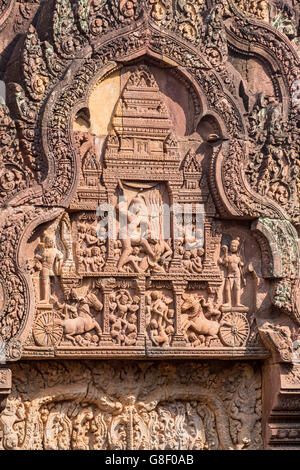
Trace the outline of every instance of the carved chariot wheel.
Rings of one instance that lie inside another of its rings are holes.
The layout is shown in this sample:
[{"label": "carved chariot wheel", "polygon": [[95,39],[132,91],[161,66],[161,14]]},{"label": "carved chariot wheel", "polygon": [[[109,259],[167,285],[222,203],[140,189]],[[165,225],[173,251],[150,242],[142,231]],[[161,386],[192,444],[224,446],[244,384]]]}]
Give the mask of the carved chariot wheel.
[{"label": "carved chariot wheel", "polygon": [[45,346],[49,347],[59,344],[63,334],[63,328],[58,322],[59,316],[50,312],[47,312],[40,315],[37,319],[35,325],[33,329],[33,336],[36,342],[40,346]]},{"label": "carved chariot wheel", "polygon": [[219,332],[220,339],[225,346],[234,347],[240,347],[245,345],[249,337],[250,331],[250,327],[247,319],[245,315],[241,313],[237,312],[231,312],[224,315],[222,321],[221,326]]}]

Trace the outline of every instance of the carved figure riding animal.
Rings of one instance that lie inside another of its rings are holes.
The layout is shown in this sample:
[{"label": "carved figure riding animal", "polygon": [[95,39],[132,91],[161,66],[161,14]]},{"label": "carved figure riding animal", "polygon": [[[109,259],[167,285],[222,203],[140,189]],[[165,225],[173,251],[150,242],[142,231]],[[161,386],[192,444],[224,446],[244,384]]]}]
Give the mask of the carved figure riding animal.
[{"label": "carved figure riding animal", "polygon": [[204,315],[202,305],[205,304],[205,300],[202,296],[183,294],[183,299],[184,301],[181,307],[182,316],[181,317],[183,333],[188,343],[189,341],[188,329],[194,333],[193,337],[197,336],[195,343],[198,345],[205,341],[206,346],[210,345],[211,340],[218,338],[221,323],[216,321],[207,319]]},{"label": "carved figure riding animal", "polygon": [[[64,330],[64,334],[65,338],[71,341],[76,346],[76,342],[74,336],[81,335],[93,330],[96,330],[99,337],[102,333],[102,331],[96,319],[91,316],[90,311],[90,307],[97,311],[101,311],[103,308],[103,304],[98,299],[95,294],[90,293],[87,297],[80,297],[75,294],[78,306],[74,307],[66,304],[62,306],[64,318],[56,320],[56,323],[62,326]],[[69,312],[71,312],[71,316],[76,314],[75,318],[70,318]]]}]

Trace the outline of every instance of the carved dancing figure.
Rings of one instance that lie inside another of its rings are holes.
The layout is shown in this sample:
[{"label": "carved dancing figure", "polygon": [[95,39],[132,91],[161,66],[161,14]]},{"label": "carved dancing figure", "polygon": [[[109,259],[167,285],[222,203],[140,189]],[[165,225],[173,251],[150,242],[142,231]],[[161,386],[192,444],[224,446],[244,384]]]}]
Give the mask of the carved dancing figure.
[{"label": "carved dancing figure", "polygon": [[[118,270],[123,272],[124,265],[130,261],[129,258],[133,251],[133,246],[138,246],[154,259],[155,255],[147,239],[148,237],[150,227],[149,222],[147,207],[143,199],[140,195],[137,195],[131,202],[128,209],[126,203],[122,202],[118,205],[119,216],[127,220],[127,225],[119,229],[119,234],[122,245],[122,252],[118,264]],[[128,228],[131,223],[136,233],[129,233]]]},{"label": "carved dancing figure", "polygon": [[168,305],[172,302],[172,300],[163,295],[163,291],[154,291],[147,297],[148,307],[148,314],[150,314],[150,336],[151,341],[157,346],[167,347],[170,343],[172,333],[174,333],[173,322],[174,313],[173,309],[170,309]]},{"label": "carved dancing figure", "polygon": [[109,298],[110,313],[111,333],[112,337],[118,345],[131,345],[135,344],[137,336],[137,329],[136,324],[137,318],[136,313],[139,309],[139,299],[136,295],[133,299],[128,291],[121,290],[116,296],[116,293],[112,293]]}]

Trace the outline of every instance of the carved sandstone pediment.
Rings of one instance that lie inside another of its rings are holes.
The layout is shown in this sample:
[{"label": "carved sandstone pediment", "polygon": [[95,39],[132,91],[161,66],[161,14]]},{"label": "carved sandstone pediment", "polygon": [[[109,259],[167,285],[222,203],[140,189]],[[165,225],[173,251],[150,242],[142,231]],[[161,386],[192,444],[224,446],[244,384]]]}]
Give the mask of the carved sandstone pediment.
[{"label": "carved sandstone pediment", "polygon": [[[263,357],[269,354],[260,336],[257,321],[269,319],[274,308],[280,324],[292,329],[292,340],[297,339],[296,326],[299,315],[294,309],[298,274],[299,252],[294,225],[298,219],[297,186],[297,102],[296,98],[297,60],[295,50],[280,32],[281,23],[275,10],[266,18],[262,11],[228,1],[214,5],[193,1],[98,2],[58,0],[52,4],[22,10],[28,22],[33,11],[38,10],[35,23],[30,25],[22,43],[18,44],[6,66],[7,106],[1,108],[1,141],[0,196],[5,210],[1,224],[2,313],[0,319],[2,339],[8,343],[9,359],[15,359],[23,353],[26,357],[52,355],[69,356],[156,355]],[[244,73],[242,64],[251,41],[251,56],[262,78],[269,74],[272,78],[255,84]],[[44,39],[42,17],[46,17],[53,34]],[[186,215],[185,228],[178,229],[179,211]],[[246,19],[241,9],[261,19]],[[115,236],[107,236],[113,221],[115,226]],[[134,236],[127,235],[130,224],[136,227]]]},{"label": "carved sandstone pediment", "polygon": [[264,446],[299,448],[300,307],[299,294],[299,109],[300,105],[299,46],[299,12],[295,1],[263,0],[1,0],[0,9],[0,396],[7,396],[0,413],[0,449],[93,449],[97,450],[180,449],[258,449]]}]

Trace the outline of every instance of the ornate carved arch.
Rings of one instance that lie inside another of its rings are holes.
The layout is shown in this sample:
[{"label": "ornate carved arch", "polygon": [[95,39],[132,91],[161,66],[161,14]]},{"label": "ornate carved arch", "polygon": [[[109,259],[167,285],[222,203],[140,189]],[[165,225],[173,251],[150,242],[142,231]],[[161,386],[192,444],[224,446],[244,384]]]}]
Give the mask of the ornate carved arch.
[{"label": "ornate carved arch", "polygon": [[[106,76],[111,57],[116,58],[113,52],[117,46],[117,64],[125,63],[147,54],[162,60],[158,55],[163,53],[167,65],[188,76],[194,87],[200,89],[202,110],[199,119],[209,112],[219,117],[219,125],[223,129],[220,140],[229,134],[234,137],[229,145],[226,141],[214,148],[210,171],[210,185],[215,203],[223,216],[255,218],[263,214],[273,218],[289,217],[276,201],[265,203],[263,198],[252,191],[244,173],[249,146],[245,140],[247,131],[240,106],[226,88],[224,81],[225,70],[221,62],[211,66],[209,54],[206,59],[193,44],[193,40],[188,34],[182,38],[179,29],[176,34],[170,31],[168,21],[156,22],[148,14],[148,10],[141,5],[134,26],[125,20],[124,28],[112,34],[106,26],[98,38],[90,23],[88,32],[87,17],[81,17],[81,7],[74,11],[67,1],[65,10],[61,10],[60,2],[57,2],[54,17],[54,47],[49,43],[42,44],[35,29],[31,26],[25,40],[22,54],[25,91],[17,84],[8,85],[16,92],[9,94],[9,103],[16,117],[21,148],[30,161],[25,157],[28,174],[35,173],[40,180],[29,189],[24,188],[30,180],[22,181],[21,192],[14,197],[12,190],[7,202],[12,205],[25,204],[29,201],[48,206],[68,206],[75,193],[79,174],[78,167],[79,157],[75,150],[74,139],[69,134],[73,117],[71,108],[78,109],[77,103],[84,103],[89,85],[101,74]],[[237,41],[238,33],[232,26],[226,26],[229,42],[238,43],[241,51],[245,40]],[[68,40],[60,39],[64,33],[55,22],[59,15],[62,22],[64,14],[68,20]],[[242,31],[244,19],[233,19]],[[264,44],[259,45],[259,34],[254,43],[258,43],[257,50],[264,50]],[[40,154],[44,155],[47,165],[44,170]],[[281,41],[281,36],[272,29],[272,35]],[[15,74],[8,66],[7,79]],[[291,49],[289,59],[295,59],[295,55]],[[226,100],[228,108],[227,115],[223,108]],[[287,47],[285,38],[280,44]],[[76,57],[89,57],[79,61]],[[28,68],[29,63],[34,66],[33,70]],[[269,27],[260,25],[266,31]],[[218,14],[217,7],[212,10]],[[76,24],[77,14],[80,20]],[[208,108],[205,112],[205,100]],[[289,67],[292,72],[296,67]],[[292,81],[290,77],[289,82],[291,88]]]},{"label": "ornate carved arch", "polygon": [[[264,21],[246,17],[231,0],[220,2],[187,2],[189,9],[179,0],[130,2],[104,1],[97,4],[86,0],[56,0],[40,7],[38,14],[15,48],[4,74],[7,90],[7,106],[1,106],[0,119],[1,146],[0,201],[4,211],[0,221],[0,239],[4,248],[0,256],[1,280],[0,330],[2,339],[7,342],[7,360],[48,356],[65,358],[75,354],[79,357],[175,357],[264,359],[271,355],[284,362],[291,362],[298,336],[299,317],[297,295],[300,257],[296,227],[299,222],[298,185],[299,122],[296,115],[300,100],[296,99],[299,64],[295,48],[286,36]],[[105,241],[97,229],[107,214],[98,215],[97,210],[125,194],[141,206],[188,204],[193,228],[199,204],[202,210],[201,241],[190,250],[184,248],[185,239],[176,240],[173,231],[168,239],[160,244],[143,240],[124,249],[121,239]],[[230,55],[254,58],[264,63],[274,90],[274,97],[265,92],[251,93],[243,76],[230,62]],[[100,86],[113,83],[114,77],[120,82],[115,93],[108,129],[103,135],[91,130],[90,123],[98,111],[92,109],[91,100]],[[193,112],[190,132],[182,135],[176,117],[185,115],[185,105],[163,80],[183,90]],[[88,151],[96,165],[83,176],[82,160]],[[4,27],[14,2],[7,2],[0,20],[0,30]],[[149,79],[149,83],[135,84],[141,70]],[[83,330],[76,323],[77,318],[85,318]],[[74,125],[80,112],[82,125]],[[44,34],[46,22],[51,34]],[[155,313],[158,304],[164,312]]]}]

